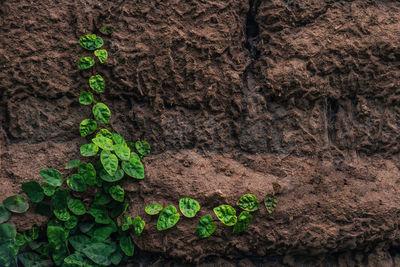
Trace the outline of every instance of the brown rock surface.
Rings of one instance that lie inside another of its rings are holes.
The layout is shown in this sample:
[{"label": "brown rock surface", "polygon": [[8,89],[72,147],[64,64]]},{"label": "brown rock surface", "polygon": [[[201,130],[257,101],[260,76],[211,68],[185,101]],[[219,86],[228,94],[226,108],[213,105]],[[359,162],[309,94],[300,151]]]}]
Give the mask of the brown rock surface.
[{"label": "brown rock surface", "polygon": [[[152,144],[154,154],[146,159],[147,178],[140,182],[127,180],[124,184],[132,203],[129,213],[143,217],[149,223],[143,236],[134,240],[142,250],[181,260],[219,266],[276,266],[280,265],[327,266],[399,266],[399,227],[399,128],[400,4],[396,1],[271,0],[229,1],[97,1],[67,0],[62,2],[45,0],[36,2],[4,0],[0,8],[0,200],[21,192],[20,184],[31,179],[40,179],[37,170],[48,167],[61,168],[65,163],[79,154],[79,146],[86,141],[79,137],[77,125],[91,113],[77,103],[78,94],[87,86],[88,71],[77,70],[76,61],[86,53],[75,42],[81,35],[95,31],[105,22],[117,28],[110,38],[105,37],[105,48],[109,50],[110,60],[97,71],[106,77],[106,93],[102,100],[112,108],[112,124],[127,140],[146,139]],[[202,241],[194,234],[195,220],[184,219],[173,229],[160,233],[155,230],[155,220],[144,214],[144,206],[154,201],[176,205],[180,197],[194,197],[202,204],[201,215],[212,212],[212,207],[226,203],[233,205],[242,194],[250,192],[261,198],[272,189],[272,182],[279,182],[284,187],[276,212],[268,216],[264,208],[255,213],[254,221],[247,232],[232,236],[231,229],[219,223],[215,235]],[[43,223],[45,219],[30,212],[10,220],[21,230]],[[151,263],[161,266],[173,263],[160,259]]]}]

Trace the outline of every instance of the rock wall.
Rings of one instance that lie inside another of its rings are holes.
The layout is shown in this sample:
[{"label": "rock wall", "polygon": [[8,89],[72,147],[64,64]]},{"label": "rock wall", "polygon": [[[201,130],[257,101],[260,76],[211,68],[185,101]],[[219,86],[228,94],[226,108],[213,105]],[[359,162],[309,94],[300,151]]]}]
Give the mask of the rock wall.
[{"label": "rock wall", "polygon": [[[88,72],[76,69],[76,61],[86,53],[77,44],[79,36],[97,31],[104,22],[117,27],[111,38],[105,37],[105,47],[110,53],[110,60],[97,70],[106,78],[106,92],[102,100],[111,107],[113,125],[127,140],[146,139],[152,144],[153,154],[146,161],[147,178],[142,182],[128,181],[124,185],[132,202],[130,214],[142,216],[148,223],[145,234],[134,242],[142,250],[189,262],[207,262],[213,257],[236,258],[251,257],[251,264],[262,264],[357,266],[398,266],[399,228],[399,128],[400,4],[396,1],[273,0],[187,1],[180,0],[148,1],[43,0],[38,2],[5,0],[0,6],[0,124],[0,200],[21,192],[20,184],[31,179],[40,180],[37,170],[48,167],[58,168],[79,155],[79,146],[86,142],[80,137],[77,125],[91,113],[77,102],[80,91],[87,87]],[[249,230],[238,236],[231,235],[231,229],[219,223],[215,235],[202,241],[194,233],[195,221],[183,219],[175,229],[160,233],[155,230],[155,220],[144,214],[144,206],[154,201],[176,205],[180,197],[193,197],[199,200],[203,213],[212,213],[212,208],[223,203],[234,204],[242,194],[250,192],[261,198],[272,189],[272,181],[284,186],[276,213],[268,216],[264,210],[258,211]],[[12,219],[19,229],[28,229],[33,223],[42,224],[46,219],[29,213]],[[231,264],[247,264],[245,260]]]}]

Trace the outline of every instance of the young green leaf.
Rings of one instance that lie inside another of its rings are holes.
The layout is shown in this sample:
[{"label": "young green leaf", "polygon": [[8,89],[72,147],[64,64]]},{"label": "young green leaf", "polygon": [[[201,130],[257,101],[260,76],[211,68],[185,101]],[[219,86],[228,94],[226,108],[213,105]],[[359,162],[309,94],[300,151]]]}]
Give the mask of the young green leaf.
[{"label": "young green leaf", "polygon": [[179,206],[180,210],[185,217],[192,218],[195,216],[200,209],[200,205],[199,204],[196,200],[189,198],[181,198],[179,202]]},{"label": "young green leaf", "polygon": [[103,137],[108,138],[112,140],[113,138],[113,136],[109,130],[105,129],[101,129],[96,135],[96,139],[98,137]]},{"label": "young green leaf", "polygon": [[216,229],[216,225],[213,220],[212,216],[209,214],[206,215],[201,217],[197,226],[196,227],[196,231],[199,237],[204,238],[208,237],[212,235]]},{"label": "young green leaf", "polygon": [[118,134],[116,133],[112,133],[112,139],[114,140],[115,144],[126,145],[127,145],[127,144],[124,138]]},{"label": "young green leaf", "polygon": [[104,93],[105,85],[105,83],[103,77],[100,75],[94,75],[96,76],[91,76],[89,79],[89,84],[90,88],[91,88],[95,91],[102,93]]},{"label": "young green leaf", "polygon": [[110,122],[111,114],[111,113],[108,107],[103,103],[99,102],[93,106],[93,114],[97,121],[104,123],[106,123],[106,124]]},{"label": "young green leaf", "polygon": [[108,224],[112,221],[107,212],[108,211],[103,208],[97,207],[92,205],[87,212],[95,218],[95,222],[101,224]]},{"label": "young green leaf", "polygon": [[100,32],[106,35],[110,35],[114,30],[114,26],[110,25],[104,25],[100,28]]},{"label": "young green leaf", "polygon": [[232,226],[236,224],[237,220],[236,212],[234,208],[232,206],[228,205],[222,205],[213,209],[219,220],[223,223],[228,226]]},{"label": "young green leaf", "polygon": [[100,137],[93,138],[92,141],[94,143],[99,147],[104,150],[109,150],[109,151],[113,150],[113,143],[111,139],[104,137],[98,136]]},{"label": "young green leaf", "polygon": [[151,204],[145,207],[145,212],[150,215],[155,215],[159,213],[163,208],[160,204],[154,203],[156,204]]},{"label": "young green leaf", "polygon": [[113,148],[117,156],[122,160],[128,161],[130,157],[130,148],[128,146],[121,144],[117,144],[113,146]]},{"label": "young green leaf", "polygon": [[73,174],[67,178],[67,184],[70,189],[74,191],[81,192],[87,191],[86,190],[87,188],[86,183],[84,179],[81,175],[77,174]]},{"label": "young green leaf", "polygon": [[41,186],[38,182],[34,181],[30,181],[22,184],[22,189],[27,196],[28,196],[29,200],[35,203],[41,202],[44,198],[43,190]]},{"label": "young green leaf", "polygon": [[82,145],[80,148],[80,152],[82,156],[88,157],[96,155],[99,150],[99,148],[96,144],[92,143],[90,143],[88,144]]},{"label": "young green leaf", "polygon": [[119,186],[120,185],[115,185],[110,188],[109,191],[110,194],[113,199],[119,202],[123,202],[124,200],[124,189]]},{"label": "young green leaf", "polygon": [[157,230],[161,231],[164,230],[171,228],[179,221],[180,216],[175,207],[171,205],[166,207],[161,211],[161,212],[158,218],[157,225]]},{"label": "young green leaf", "polygon": [[117,156],[113,154],[109,151],[108,150],[104,150],[101,152],[100,159],[102,164],[104,168],[110,176],[114,176],[115,175],[118,168],[118,160]]},{"label": "young green leaf", "polygon": [[57,187],[62,185],[62,176],[60,172],[54,169],[43,169],[39,171],[40,176],[50,185]]},{"label": "young green leaf", "polygon": [[79,59],[78,63],[78,67],[81,69],[88,69],[92,67],[93,65],[94,67],[95,62],[93,58],[89,57],[83,57]]},{"label": "young green leaf", "polygon": [[144,168],[142,163],[138,160],[134,158],[130,158],[130,160],[128,161],[123,161],[121,164],[122,168],[128,176],[138,179],[144,179]]},{"label": "young green leaf", "polygon": [[27,211],[29,207],[28,203],[26,201],[23,197],[18,195],[13,195],[15,196],[11,196],[3,200],[3,206],[9,210],[10,211],[16,213],[23,213]]},{"label": "young green leaf", "polygon": [[83,105],[88,105],[92,104],[92,103],[94,99],[93,94],[91,92],[83,91],[82,91],[79,98],[79,103]]},{"label": "young green leaf", "polygon": [[4,223],[5,222],[9,220],[7,219],[9,219],[11,215],[10,211],[5,208],[4,205],[0,204],[0,224]]},{"label": "young green leaf", "polygon": [[41,186],[43,190],[43,193],[47,196],[53,196],[55,192],[56,187],[48,184],[49,183],[43,183]]},{"label": "young green leaf", "polygon": [[100,178],[105,181],[108,182],[115,182],[121,180],[123,178],[124,174],[123,170],[118,167],[116,172],[114,176],[110,176],[107,172],[106,170],[102,169],[99,173]]},{"label": "young green leaf", "polygon": [[124,220],[121,226],[122,231],[125,231],[129,229],[129,228],[133,223],[132,218],[130,216],[126,216],[125,215]]},{"label": "young green leaf", "polygon": [[76,215],[82,215],[86,213],[86,209],[84,205],[80,200],[71,198],[68,198],[67,203],[67,205],[70,211]]},{"label": "young green leaf", "polygon": [[93,243],[89,244],[81,250],[82,253],[91,260],[95,263],[102,266],[107,266],[111,265],[111,258],[110,260],[111,255],[115,252],[116,248],[110,245],[103,243]]},{"label": "young green leaf", "polygon": [[251,214],[246,211],[243,211],[238,217],[238,219],[236,225],[234,226],[233,233],[239,233],[244,231],[247,229],[251,222],[253,217]]},{"label": "young green leaf", "polygon": [[95,53],[94,51],[95,56],[97,56],[100,62],[100,63],[104,63],[107,59],[108,58],[108,54],[107,50],[103,49],[98,49],[100,50],[95,50]]},{"label": "young green leaf", "polygon": [[97,128],[97,124],[95,120],[91,119],[86,119],[82,121],[80,125],[80,133],[82,137],[84,137],[93,133],[94,133]]},{"label": "young green leaf", "polygon": [[260,204],[255,195],[251,194],[245,194],[238,200],[237,205],[241,208],[246,211],[251,212],[255,211],[259,209],[259,204]]},{"label": "young green leaf", "polygon": [[61,221],[67,221],[69,220],[71,216],[69,212],[68,213],[67,209],[60,209],[62,210],[55,209],[53,212],[57,219],[59,219]]},{"label": "young green leaf", "polygon": [[81,163],[78,168],[78,172],[80,176],[84,179],[85,183],[91,186],[95,185],[96,181],[96,171],[94,167],[91,163]]},{"label": "young green leaf", "polygon": [[140,155],[145,156],[149,155],[150,153],[150,149],[151,151],[150,144],[149,146],[148,142],[144,141],[138,141],[135,143],[135,147],[137,151],[138,151]]},{"label": "young green leaf", "polygon": [[277,205],[278,201],[277,197],[271,194],[267,194],[264,200],[264,203],[266,207],[268,213],[271,214],[275,209]]},{"label": "young green leaf", "polygon": [[133,256],[134,252],[134,245],[130,237],[131,236],[122,236],[120,240],[120,246],[121,250],[125,253],[125,255],[129,256]]},{"label": "young green leaf", "polygon": [[89,34],[84,36],[79,39],[79,44],[84,48],[88,50],[94,50],[101,47],[104,43],[101,37],[96,36],[96,34]]},{"label": "young green leaf", "polygon": [[139,236],[140,236],[143,231],[146,224],[145,221],[144,221],[140,218],[142,217],[136,216],[133,221],[133,227],[136,235]]},{"label": "young green leaf", "polygon": [[80,161],[79,159],[75,159],[70,161],[69,161],[66,166],[65,169],[71,169],[77,167],[79,165]]},{"label": "young green leaf", "polygon": [[76,216],[70,215],[70,218],[65,222],[64,227],[69,230],[70,230],[76,227],[78,223],[79,219]]},{"label": "young green leaf", "polygon": [[58,188],[55,192],[53,196],[51,201],[52,205],[55,209],[61,209],[59,210],[66,208],[67,206],[68,191],[64,189]]}]

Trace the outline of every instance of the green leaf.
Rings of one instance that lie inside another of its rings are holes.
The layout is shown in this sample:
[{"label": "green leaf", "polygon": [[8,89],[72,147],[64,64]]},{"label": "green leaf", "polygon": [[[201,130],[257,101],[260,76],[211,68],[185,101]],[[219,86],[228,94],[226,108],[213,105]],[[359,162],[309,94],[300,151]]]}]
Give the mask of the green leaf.
[{"label": "green leaf", "polygon": [[65,244],[63,244],[58,248],[53,251],[52,258],[55,264],[55,265],[59,266],[60,265],[64,262],[64,260],[68,255],[68,250]]},{"label": "green leaf", "polygon": [[82,137],[84,137],[93,133],[97,128],[97,124],[95,120],[91,119],[86,119],[82,121],[80,125],[80,133]]},{"label": "green leaf", "polygon": [[77,167],[79,165],[80,161],[79,159],[75,159],[70,161],[69,161],[66,166],[65,169],[71,169]]},{"label": "green leaf", "polygon": [[101,190],[98,192],[97,192],[93,201],[92,205],[98,206],[102,206],[106,205],[110,203],[112,199],[111,198],[105,191]]},{"label": "green leaf", "polygon": [[10,211],[16,213],[23,213],[27,211],[29,207],[28,203],[26,201],[23,197],[18,195],[13,195],[15,196],[11,196],[3,200],[3,206],[9,210]]},{"label": "green leaf", "polygon": [[208,214],[201,217],[197,226],[196,227],[196,231],[199,237],[204,238],[208,237],[212,235],[216,229],[216,225],[211,215],[209,214]]},{"label": "green leaf", "polygon": [[93,138],[92,141],[94,143],[99,147],[104,150],[113,150],[113,143],[111,139],[104,137],[98,136],[100,137]]},{"label": "green leaf", "polygon": [[9,241],[13,243],[17,233],[15,228],[13,225],[6,223],[2,223],[4,224],[0,224],[0,244],[4,242],[8,242]]},{"label": "green leaf", "polygon": [[179,202],[179,206],[180,210],[185,217],[192,218],[195,216],[200,209],[200,205],[199,204],[196,200],[189,198],[181,198]]},{"label": "green leaf", "polygon": [[28,196],[29,200],[35,203],[41,202],[44,198],[43,190],[41,186],[38,182],[34,181],[30,181],[22,184],[22,189],[27,196]]},{"label": "green leaf", "polygon": [[53,186],[48,184],[49,183],[43,183],[41,186],[43,190],[43,193],[47,196],[53,196],[55,191],[56,187]]},{"label": "green leaf", "polygon": [[81,192],[87,191],[86,190],[87,188],[86,183],[84,179],[81,175],[77,174],[73,174],[67,178],[67,184],[70,189],[74,191]]},{"label": "green leaf", "polygon": [[244,210],[250,212],[251,212],[255,211],[259,209],[259,204],[260,204],[255,195],[251,194],[245,194],[238,200],[237,205],[238,206]]},{"label": "green leaf", "polygon": [[127,146],[123,144],[117,144],[113,146],[113,148],[117,156],[122,160],[128,161],[130,157],[130,148]]},{"label": "green leaf", "polygon": [[99,49],[94,52],[95,56],[97,56],[100,62],[103,63],[107,60],[108,56],[108,54],[107,50],[103,49]]},{"label": "green leaf", "polygon": [[100,28],[100,32],[106,35],[110,35],[114,30],[114,26],[110,25],[104,25]]},{"label": "green leaf", "polygon": [[140,161],[141,161],[141,160],[140,156],[136,153],[135,152],[131,152],[130,156],[130,160],[132,158],[137,160]]},{"label": "green leaf", "polygon": [[251,214],[246,211],[243,211],[238,217],[238,219],[236,225],[234,226],[233,233],[239,233],[244,231],[247,229],[251,222],[253,217]]},{"label": "green leaf", "polygon": [[159,213],[163,208],[160,204],[154,203],[156,204],[151,204],[145,207],[145,212],[150,215],[155,215]]},{"label": "green leaf", "polygon": [[91,206],[89,209],[88,213],[94,217],[95,218],[95,222],[101,224],[107,224],[111,223],[111,219],[108,214],[107,212],[108,211],[103,208]]},{"label": "green leaf", "polygon": [[96,171],[94,167],[91,163],[81,163],[79,166],[78,170],[79,176],[80,174],[83,178],[86,184],[90,185],[91,186],[95,185],[96,181]]},{"label": "green leaf", "polygon": [[149,146],[148,142],[144,141],[138,141],[135,143],[135,147],[137,151],[138,151],[140,155],[145,156],[149,155],[150,153],[150,149],[151,151],[150,144]]},{"label": "green leaf", "polygon": [[142,163],[138,160],[134,158],[130,158],[130,160],[128,161],[123,161],[121,164],[122,168],[128,176],[138,179],[144,179],[144,168]]},{"label": "green leaf", "polygon": [[105,129],[101,129],[96,135],[96,139],[98,137],[107,137],[105,138],[113,139],[113,136],[109,130]]},{"label": "green leaf", "polygon": [[70,255],[64,259],[64,263],[67,265],[61,265],[64,267],[94,267],[95,265],[87,259],[82,257],[83,256],[78,253],[75,253]]},{"label": "green leaf", "polygon": [[67,233],[61,226],[56,226],[48,225],[47,230],[47,237],[50,244],[54,245],[54,246],[56,249],[61,247],[67,239],[68,235],[68,231]]},{"label": "green leaf", "polygon": [[124,189],[119,186],[120,185],[114,185],[116,186],[112,186],[109,191],[110,194],[113,199],[119,202],[123,202],[124,200]]},{"label": "green leaf", "polygon": [[111,259],[112,264],[119,266],[121,265],[119,265],[122,260],[124,255],[119,251],[116,251],[116,252],[112,254]]},{"label": "green leaf", "polygon": [[95,91],[102,93],[104,93],[105,85],[105,83],[103,77],[100,75],[94,75],[96,76],[92,76],[89,78],[89,82],[90,88],[91,88]]},{"label": "green leaf", "polygon": [[58,188],[55,192],[53,196],[51,201],[52,205],[55,209],[65,209],[67,206],[68,191],[67,191],[64,189]]},{"label": "green leaf", "polygon": [[89,34],[84,36],[79,39],[79,44],[84,48],[88,50],[94,50],[101,47],[104,43],[101,37],[96,36],[96,34]]},{"label": "green leaf", "polygon": [[108,150],[104,150],[101,152],[100,159],[102,164],[104,168],[110,176],[114,176],[115,175],[118,168],[118,160],[117,156],[113,154],[109,151]]},{"label": "green leaf", "polygon": [[92,103],[94,99],[93,94],[91,92],[83,91],[82,91],[79,98],[79,103],[84,105],[88,105],[92,104]]},{"label": "green leaf", "polygon": [[62,177],[61,173],[57,170],[53,169],[43,169],[39,171],[40,176],[49,184],[53,186],[57,187],[62,185]]},{"label": "green leaf", "polygon": [[31,252],[26,252],[24,253],[19,253],[18,256],[19,261],[21,262],[23,266],[30,267],[48,267],[53,266],[53,263],[49,260],[40,260],[40,256],[35,253]]},{"label": "green leaf", "polygon": [[34,205],[34,211],[39,214],[43,216],[45,216],[49,217],[53,215],[52,210],[50,204],[51,203],[45,202],[41,202]]},{"label": "green leaf", "polygon": [[97,228],[94,232],[93,241],[96,242],[104,242],[110,236],[113,231],[113,229],[111,226],[107,225],[108,226],[104,226]]},{"label": "green leaf", "polygon": [[173,227],[179,220],[180,216],[177,210],[174,206],[170,205],[170,206],[165,207],[161,212],[158,218],[157,225],[157,230],[162,231],[160,230],[165,230]]},{"label": "green leaf", "polygon": [[129,256],[133,256],[134,252],[134,246],[132,241],[130,237],[131,236],[122,236],[120,240],[120,245],[121,249],[125,254],[125,255]]},{"label": "green leaf", "polygon": [[53,212],[57,219],[59,219],[61,221],[67,221],[69,220],[71,216],[69,212],[68,213],[67,209],[60,209],[62,210],[55,209]]},{"label": "green leaf", "polygon": [[228,205],[222,205],[213,209],[219,220],[223,223],[228,226],[232,226],[236,224],[237,220],[236,212],[234,208],[232,206]]},{"label": "green leaf", "polygon": [[109,266],[111,263],[110,257],[114,252],[116,250],[113,246],[105,244],[106,243],[93,243],[86,246],[86,247],[82,249],[82,253],[91,260],[97,264],[102,265]]},{"label": "green leaf", "polygon": [[126,145],[127,145],[127,144],[124,138],[118,134],[116,133],[112,133],[112,139],[114,140],[115,144]]},{"label": "green leaf", "polygon": [[79,224],[79,228],[82,233],[87,233],[92,230],[92,228],[97,224],[90,222],[83,222]]},{"label": "green leaf", "polygon": [[68,198],[67,203],[67,205],[71,212],[75,214],[76,215],[82,215],[86,213],[86,209],[82,201],[78,200],[79,199]]},{"label": "green leaf", "polygon": [[124,173],[122,169],[118,167],[118,168],[114,176],[110,176],[103,168],[99,173],[99,175],[101,179],[107,182],[115,182],[120,180],[124,177]]},{"label": "green leaf", "polygon": [[8,221],[11,215],[10,211],[7,210],[4,206],[5,205],[0,204],[0,224],[5,222]]},{"label": "green leaf", "polygon": [[66,229],[70,230],[76,227],[78,223],[79,219],[75,216],[71,215],[69,219],[66,221],[64,225]]},{"label": "green leaf", "polygon": [[77,235],[69,237],[68,241],[75,250],[80,252],[81,251],[89,244],[92,243],[89,237],[88,237],[84,235]]},{"label": "green leaf", "polygon": [[271,214],[275,209],[277,205],[278,201],[277,197],[271,194],[267,194],[264,200],[264,203],[266,207],[268,213]]},{"label": "green leaf", "polygon": [[90,143],[88,144],[82,145],[80,148],[80,152],[82,156],[88,157],[96,155],[99,150],[99,148],[96,144],[92,143]]},{"label": "green leaf", "polygon": [[7,242],[3,243],[0,243],[0,266],[11,267],[17,267],[17,258],[16,258],[18,251],[19,248],[12,242]]},{"label": "green leaf", "polygon": [[140,218],[142,217],[136,216],[133,221],[133,227],[136,235],[139,236],[140,236],[143,231],[146,224],[145,221],[144,221]]},{"label": "green leaf", "polygon": [[111,208],[111,210],[110,214],[112,218],[115,218],[124,214],[125,214],[126,211],[129,205],[130,204],[126,203],[114,202]]},{"label": "green leaf", "polygon": [[23,234],[17,232],[15,239],[15,245],[20,247],[26,244],[26,240]]},{"label": "green leaf", "polygon": [[129,229],[129,228],[133,223],[132,218],[130,216],[126,216],[125,215],[124,220],[121,226],[122,231],[125,231]]},{"label": "green leaf", "polygon": [[26,232],[24,234],[25,239],[29,242],[33,241],[39,238],[39,228],[35,226],[34,226]]},{"label": "green leaf", "polygon": [[94,67],[95,62],[93,58],[89,57],[83,57],[79,59],[78,63],[78,67],[81,69],[87,69],[92,67],[93,65]]},{"label": "green leaf", "polygon": [[108,107],[103,103],[100,102],[93,106],[93,113],[96,120],[103,123],[110,123],[111,113]]}]

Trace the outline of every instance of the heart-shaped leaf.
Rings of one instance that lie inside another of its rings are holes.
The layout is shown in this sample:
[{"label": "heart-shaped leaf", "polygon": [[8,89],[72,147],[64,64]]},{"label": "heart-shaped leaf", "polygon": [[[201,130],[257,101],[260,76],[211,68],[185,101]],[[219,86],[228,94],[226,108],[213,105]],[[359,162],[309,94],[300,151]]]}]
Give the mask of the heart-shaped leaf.
[{"label": "heart-shaped leaf", "polygon": [[43,169],[39,171],[40,176],[50,185],[57,187],[62,185],[62,177],[61,173],[57,170],[53,169]]},{"label": "heart-shaped leaf", "polygon": [[125,254],[125,255],[129,256],[133,256],[134,250],[134,246],[132,241],[130,237],[128,236],[122,236],[120,240],[120,245],[121,249]]},{"label": "heart-shaped leaf", "polygon": [[137,151],[138,151],[140,155],[145,156],[149,155],[150,153],[150,149],[151,151],[150,144],[149,146],[148,142],[144,141],[138,141],[135,143],[135,147]]},{"label": "heart-shaped leaf", "polygon": [[13,195],[15,196],[11,196],[3,200],[3,206],[9,210],[10,211],[16,213],[23,213],[27,211],[29,207],[28,203],[26,201],[23,197],[18,195]]},{"label": "heart-shaped leaf", "polygon": [[84,105],[88,105],[92,104],[94,98],[92,93],[86,91],[82,91],[79,98],[79,103]]},{"label": "heart-shaped leaf", "polygon": [[105,169],[110,176],[114,176],[115,175],[118,168],[118,160],[117,156],[113,154],[109,151],[108,150],[104,150],[101,152],[100,159],[102,164],[104,169]]},{"label": "heart-shaped leaf", "polygon": [[101,129],[96,135],[96,139],[98,137],[105,137],[110,139],[113,140],[113,136],[111,132],[109,130],[105,129]]},{"label": "heart-shaped leaf", "polygon": [[79,219],[75,216],[71,215],[69,219],[65,222],[64,227],[69,230],[70,230],[76,227],[78,224]]},{"label": "heart-shaped leaf", "polygon": [[86,190],[87,188],[86,183],[84,179],[81,175],[77,174],[73,174],[67,178],[67,184],[70,189],[74,191],[81,192],[87,191]]},{"label": "heart-shaped leaf", "polygon": [[89,34],[84,36],[79,39],[79,44],[84,48],[88,50],[94,50],[101,47],[104,43],[104,42],[101,37],[96,36],[96,34]]},{"label": "heart-shaped leaf", "polygon": [[139,236],[140,236],[143,231],[146,224],[141,218],[142,217],[136,216],[133,221],[133,227],[136,235]]},{"label": "heart-shaped leaf", "polygon": [[91,260],[95,263],[102,266],[107,266],[111,265],[111,261],[110,256],[115,252],[116,248],[110,245],[103,243],[93,243],[86,246],[86,247],[82,249],[82,253]]},{"label": "heart-shaped leaf", "polygon": [[93,65],[94,67],[95,62],[93,58],[89,57],[83,57],[79,59],[78,63],[78,67],[82,69],[87,69],[92,67]]},{"label": "heart-shaped leaf", "polygon": [[196,227],[196,231],[199,237],[204,238],[208,237],[212,235],[216,229],[216,225],[213,220],[212,216],[209,214],[208,214],[201,217],[197,226]]},{"label": "heart-shaped leaf", "polygon": [[103,49],[99,49],[94,52],[95,56],[97,56],[100,62],[100,63],[104,63],[107,59],[108,58],[108,54],[107,50]]},{"label": "heart-shaped leaf", "polygon": [[78,168],[78,172],[80,176],[84,179],[85,183],[91,186],[95,185],[96,181],[96,171],[94,167],[91,163],[81,163]]},{"label": "heart-shaped leaf", "polygon": [[110,176],[103,168],[99,173],[99,175],[101,179],[107,182],[115,182],[121,180],[123,178],[124,174],[123,170],[120,168],[118,168],[114,176]]},{"label": "heart-shaped leaf", "polygon": [[82,145],[80,148],[80,152],[82,156],[88,157],[96,155],[99,150],[99,148],[96,144],[92,143],[90,143],[88,144]]},{"label": "heart-shaped leaf", "polygon": [[223,223],[228,226],[232,226],[236,224],[237,220],[236,212],[234,208],[232,206],[228,205],[222,205],[213,209],[219,220]]},{"label": "heart-shaped leaf", "polygon": [[71,212],[75,214],[76,215],[82,215],[86,213],[86,209],[84,205],[80,200],[71,198],[68,198],[67,203],[67,205]]},{"label": "heart-shaped leaf", "polygon": [[67,207],[67,205],[68,191],[64,189],[58,188],[55,192],[53,196],[51,201],[52,205],[55,209],[57,209],[61,210]]},{"label": "heart-shaped leaf", "polygon": [[92,141],[94,143],[99,147],[104,150],[113,150],[113,143],[111,139],[105,137],[99,136],[100,137],[93,138]]},{"label": "heart-shaped leaf", "polygon": [[124,138],[118,134],[116,133],[112,133],[112,139],[114,140],[115,144],[127,145],[127,144]]},{"label": "heart-shaped leaf", "polygon": [[245,194],[238,200],[237,205],[244,210],[250,212],[255,211],[259,209],[259,204],[260,204],[255,195],[251,194]]},{"label": "heart-shaped leaf", "polygon": [[110,187],[109,192],[112,198],[117,201],[119,202],[123,202],[124,200],[124,189],[118,185],[115,185]]},{"label": "heart-shaped leaf", "polygon": [[78,166],[80,162],[80,160],[79,159],[75,159],[70,161],[69,161],[66,166],[65,169],[71,169],[73,168],[78,167]]},{"label": "heart-shaped leaf", "polygon": [[155,215],[159,213],[163,208],[160,204],[154,203],[156,204],[151,204],[145,207],[145,212],[150,215]]},{"label": "heart-shaped leaf", "polygon": [[196,200],[189,198],[181,198],[179,202],[179,206],[180,210],[185,217],[192,218],[195,216],[200,209],[200,205],[199,204]]},{"label": "heart-shaped leaf", "polygon": [[53,212],[57,219],[59,219],[61,221],[67,221],[69,220],[71,216],[67,209],[60,209],[62,210],[55,209]]},{"label": "heart-shaped leaf", "polygon": [[34,181],[30,181],[22,184],[22,189],[27,196],[28,196],[29,200],[35,203],[41,202],[44,198],[43,190],[41,186],[38,182]]},{"label": "heart-shaped leaf", "polygon": [[123,144],[117,144],[113,146],[113,148],[117,156],[122,160],[128,161],[130,158],[130,148],[127,146]]},{"label": "heart-shaped leaf", "polygon": [[104,123],[110,123],[111,113],[108,107],[103,103],[99,102],[93,106],[93,114],[97,121]]},{"label": "heart-shaped leaf", "polygon": [[87,212],[95,218],[95,222],[101,224],[108,224],[112,221],[108,214],[107,210],[98,206],[94,206],[92,205]]},{"label": "heart-shaped leaf", "polygon": [[134,158],[130,158],[129,161],[123,161],[121,164],[122,168],[128,176],[138,179],[144,179],[144,169],[143,165],[139,160]]},{"label": "heart-shaped leaf", "polygon": [[53,196],[55,192],[56,187],[48,184],[49,183],[43,183],[41,186],[43,190],[43,193],[47,196]]},{"label": "heart-shaped leaf", "polygon": [[105,88],[105,83],[103,77],[100,75],[94,75],[96,76],[91,76],[89,79],[89,85],[93,90],[98,92],[103,93]]},{"label": "heart-shaped leaf", "polygon": [[266,207],[268,213],[271,214],[275,209],[277,205],[278,201],[277,197],[271,194],[267,194],[264,200],[264,203]]},{"label": "heart-shaped leaf", "polygon": [[243,211],[238,217],[238,219],[236,225],[234,226],[233,233],[239,233],[244,231],[247,229],[251,222],[253,217],[251,214],[246,211]]},{"label": "heart-shaped leaf", "polygon": [[164,230],[171,228],[176,225],[176,224],[179,220],[180,216],[177,210],[174,206],[170,205],[170,206],[165,207],[161,212],[158,218],[157,225],[157,230],[161,231]]},{"label": "heart-shaped leaf", "polygon": [[80,125],[80,133],[82,137],[84,137],[93,133],[94,133],[97,128],[97,124],[95,120],[91,119],[86,119],[82,121]]}]

